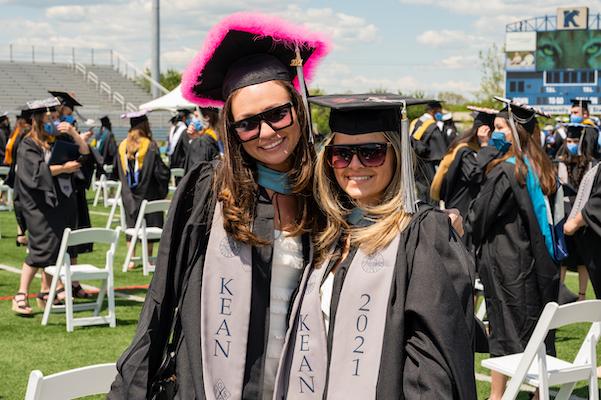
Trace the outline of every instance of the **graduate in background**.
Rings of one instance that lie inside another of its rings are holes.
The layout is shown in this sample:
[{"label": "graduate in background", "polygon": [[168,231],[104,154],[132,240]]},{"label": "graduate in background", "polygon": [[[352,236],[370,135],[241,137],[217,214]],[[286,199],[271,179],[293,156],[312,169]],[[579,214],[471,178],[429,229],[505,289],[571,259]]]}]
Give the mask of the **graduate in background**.
[{"label": "graduate in background", "polygon": [[467,217],[471,201],[476,198],[485,177],[485,169],[489,162],[501,154],[494,146],[487,146],[494,127],[494,120],[498,110],[468,106],[475,114],[473,126],[451,145],[438,168],[430,189],[430,197],[436,201],[443,200],[446,209],[458,209],[462,216]]},{"label": "graduate in background", "polygon": [[[122,185],[121,195],[127,227],[133,229],[143,200],[160,200],[165,198],[168,192],[168,185],[170,177],[169,169],[162,161],[157,144],[153,140],[146,112],[134,112],[125,114],[121,117],[130,119],[130,129],[127,137],[119,145],[117,155],[114,160],[114,170]],[[148,227],[163,227],[163,212],[146,215],[146,223]],[[148,253],[152,256],[153,242],[149,242]],[[131,269],[135,267],[133,260],[128,267]]]},{"label": "graduate in background", "polygon": [[[588,126],[583,124],[568,124],[565,126],[566,132],[566,137],[561,148],[558,150],[557,157],[558,175],[560,182],[563,186],[568,201],[565,202],[565,214],[566,218],[569,216],[582,180],[584,176],[596,162],[590,155],[591,153],[588,147],[592,143],[582,140]],[[566,237],[566,243],[568,251],[568,257],[562,261],[561,274],[561,281],[564,281],[567,269],[573,270],[577,270],[579,277],[579,287],[577,300],[585,300],[586,290],[589,278],[585,264],[576,244],[574,237]],[[560,300],[564,297],[560,292]]]},{"label": "graduate in background", "polygon": [[564,230],[565,234],[572,237],[573,243],[587,268],[594,291],[597,299],[601,299],[601,251],[598,250],[601,243],[601,169],[597,163],[583,178],[570,215],[564,226]]},{"label": "graduate in background", "polygon": [[32,125],[31,112],[25,105],[17,116],[15,127],[9,138],[6,148],[4,164],[9,166],[9,172],[5,182],[7,185],[13,189],[13,204],[17,225],[17,236],[15,242],[17,247],[27,244],[25,219],[23,215],[22,208],[19,195],[18,184],[16,180],[16,176],[18,149],[21,142],[30,130]]},{"label": "graduate in background", "polygon": [[[26,225],[28,229],[28,254],[23,265],[18,293],[13,297],[12,310],[19,315],[31,315],[32,311],[27,298],[31,281],[39,268],[44,268],[55,263],[58,255],[64,229],[68,227],[75,228],[77,221],[75,186],[74,175],[80,171],[81,163],[74,159],[58,164],[52,163],[53,150],[63,139],[60,134],[69,138],[67,147],[73,146],[81,159],[89,158],[89,149],[87,144],[71,124],[64,122],[55,127],[50,118],[50,112],[60,106],[60,102],[55,98],[27,103],[32,116],[32,128],[19,145],[18,154],[19,167],[16,171],[16,185]],[[45,304],[51,279],[45,272],[42,276],[42,291],[36,296],[42,308]],[[74,249],[70,249],[70,254],[75,256]]]},{"label": "graduate in background", "polygon": [[189,146],[189,139],[187,136],[186,132],[189,122],[189,118],[191,111],[183,109],[178,111],[173,122],[174,124],[169,132],[168,141],[168,149],[167,153],[169,157],[169,168],[184,168]]},{"label": "graduate in background", "polygon": [[601,160],[601,151],[599,139],[599,129],[595,123],[590,117],[589,108],[591,102],[590,100],[576,99],[571,99],[572,105],[570,113],[570,123],[580,123],[586,125],[581,141],[588,154],[587,155],[596,160]]},{"label": "graduate in background", "polygon": [[[546,302],[557,301],[559,286],[559,259],[561,255],[555,237],[555,220],[548,220],[547,214],[554,215],[554,209],[548,210],[547,204],[564,205],[553,166],[540,145],[536,115],[545,115],[535,109],[514,103],[506,99],[496,98],[507,105],[497,115],[494,122],[495,129],[488,144],[503,152],[504,156],[491,162],[488,166],[486,180],[470,210],[469,223],[473,242],[476,249],[476,263],[483,285],[490,330],[489,343],[491,357],[523,352]],[[500,400],[505,388],[507,377],[493,370],[490,400]],[[554,354],[554,335],[549,334],[546,341],[548,353]]]},{"label": "graduate in background", "polygon": [[[188,127],[187,133],[190,137],[194,137],[190,142],[189,148],[185,165],[186,172],[191,169],[199,163],[205,161],[211,161],[220,157],[223,155],[223,145],[218,134],[219,114],[219,110],[215,108],[202,108],[203,128],[199,131],[195,125],[194,120]],[[200,116],[196,116],[198,119]]]},{"label": "graduate in background", "polygon": [[112,131],[112,125],[108,116],[104,116],[100,118],[101,126],[99,130],[95,135],[92,145],[96,147],[103,160],[103,165],[97,166],[96,173],[96,177],[99,178],[102,174],[107,175],[107,179],[113,179],[114,173],[108,173],[104,170],[103,166],[113,166],[115,157],[117,153],[117,146],[115,137]]},{"label": "graduate in background", "polygon": [[[177,378],[177,399],[272,399],[275,376],[283,343],[289,299],[305,266],[310,262],[310,233],[319,214],[312,197],[314,152],[304,100],[292,83],[297,76],[304,88],[302,76],[309,77],[318,60],[327,53],[327,44],[318,35],[274,17],[253,13],[238,13],[227,17],[209,31],[202,48],[182,76],[182,93],[186,99],[201,106],[224,106],[221,120],[225,152],[222,162],[201,162],[183,178],[175,194],[161,241],[156,271],[142,313],[134,341],[117,363],[118,374],[107,398],[135,400],[151,398],[160,388],[173,388],[172,375]],[[160,362],[168,350],[172,367],[160,368]],[[176,338],[166,347],[172,333]]]},{"label": "graduate in background", "polygon": [[441,131],[443,115],[441,102],[437,101],[426,104],[426,112],[418,119],[413,121],[411,125],[411,134],[413,139],[412,143],[416,154],[425,161],[429,168],[430,174],[430,180],[434,175],[435,169],[446,152],[450,142],[447,135]]},{"label": "graduate in background", "polygon": [[10,119],[9,118],[8,113],[4,113],[0,114],[0,165],[5,165],[5,156],[6,146],[11,135]]},{"label": "graduate in background", "polygon": [[316,259],[312,267],[306,270],[293,304],[274,399],[465,399],[476,399],[473,344],[474,325],[472,287],[474,276],[473,260],[453,228],[446,213],[416,202],[408,121],[401,122],[401,108],[424,101],[387,94],[317,96],[310,99],[313,104],[331,108],[329,123],[332,132],[318,158],[315,170],[315,197],[328,219],[326,226],[314,239]]}]

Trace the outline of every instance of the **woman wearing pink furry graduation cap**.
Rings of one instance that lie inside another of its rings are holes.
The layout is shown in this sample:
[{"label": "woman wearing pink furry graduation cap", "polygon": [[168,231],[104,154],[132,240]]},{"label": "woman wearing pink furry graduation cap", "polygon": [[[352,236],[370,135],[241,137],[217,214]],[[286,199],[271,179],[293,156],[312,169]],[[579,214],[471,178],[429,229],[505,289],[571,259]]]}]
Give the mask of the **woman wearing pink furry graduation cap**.
[{"label": "woman wearing pink furry graduation cap", "polygon": [[225,18],[207,33],[203,47],[184,72],[181,89],[186,98],[202,107],[223,107],[221,112],[224,158],[221,162],[202,163],[192,169],[178,186],[161,241],[156,269],[133,341],[117,363],[118,373],[108,399],[268,399],[272,397],[275,376],[286,330],[286,315],[290,298],[297,285],[303,270],[311,262],[310,235],[320,220],[312,195],[312,172],[315,157],[307,114],[305,78],[310,78],[318,62],[328,51],[328,42],[318,35],[273,17],[256,14],[240,13]]}]

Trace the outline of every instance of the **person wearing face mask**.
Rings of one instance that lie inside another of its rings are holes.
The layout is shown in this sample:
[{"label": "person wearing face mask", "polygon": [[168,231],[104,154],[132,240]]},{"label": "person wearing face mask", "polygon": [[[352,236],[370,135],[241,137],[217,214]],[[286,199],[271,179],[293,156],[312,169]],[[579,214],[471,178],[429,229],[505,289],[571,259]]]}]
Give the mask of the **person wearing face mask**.
[{"label": "person wearing face mask", "polygon": [[[589,144],[582,141],[587,124],[566,124],[566,138],[562,147],[558,152],[557,157],[558,176],[568,200],[565,204],[565,214],[566,218],[570,215],[579,187],[584,176],[593,165],[594,160],[590,157],[590,153],[585,147]],[[577,300],[585,300],[586,290],[589,277],[582,257],[573,237],[565,237],[568,251],[568,257],[562,261],[561,274],[561,280],[564,281],[567,269],[573,270],[577,270],[579,277],[579,288]]]},{"label": "person wearing face mask", "polygon": [[180,109],[174,118],[173,125],[169,133],[168,140],[168,148],[167,153],[169,157],[169,168],[184,168],[189,146],[189,142],[186,131],[191,120],[190,115],[192,111],[185,109]]},{"label": "person wearing face mask", "polygon": [[432,101],[426,105],[426,111],[420,118],[413,121],[410,127],[412,139],[412,144],[419,161],[416,169],[418,189],[420,193],[420,198],[425,201],[429,201],[429,188],[437,168],[441,160],[447,151],[449,143],[448,136],[441,130],[443,126],[443,121],[442,104],[438,101]]},{"label": "person wearing face mask", "polygon": [[590,157],[596,160],[601,160],[601,150],[599,129],[595,123],[590,117],[589,106],[592,102],[590,100],[576,99],[571,99],[572,105],[570,112],[570,123],[583,124],[585,125],[584,133],[581,141],[586,149]]},{"label": "person wearing face mask", "polygon": [[214,108],[202,108],[203,125],[201,128],[193,123],[188,126],[188,134],[194,136],[190,143],[190,146],[186,162],[185,170],[188,171],[201,162],[211,161],[223,156],[223,143],[218,135],[219,115],[218,109]]},{"label": "person wearing face mask", "polygon": [[[28,253],[22,268],[21,278],[18,292],[13,298],[12,308],[15,313],[22,316],[32,315],[32,310],[28,303],[28,295],[30,284],[38,269],[54,264],[58,255],[64,228],[76,228],[76,217],[75,174],[79,173],[83,163],[72,159],[62,163],[53,161],[54,150],[60,142],[68,142],[60,147],[70,147],[79,154],[79,158],[83,160],[89,156],[89,147],[73,126],[67,123],[60,123],[57,129],[50,120],[50,112],[61,104],[55,97],[44,100],[28,102],[28,110],[32,117],[32,128],[19,145],[18,156],[19,167],[16,171],[16,187],[28,234]],[[41,307],[46,299],[51,278],[44,273],[42,281],[42,290],[37,296]],[[75,249],[69,248],[70,255],[76,256]]]},{"label": "person wearing face mask", "polygon": [[417,200],[408,122],[401,109],[425,101],[388,94],[316,96],[310,99],[313,104],[331,108],[329,123],[332,133],[318,157],[315,169],[315,193],[318,203],[327,216],[327,224],[314,239],[316,260],[304,273],[290,313],[286,338],[274,399],[476,399],[473,351],[474,322],[472,296],[473,262],[446,214]]},{"label": "person wearing face mask", "polygon": [[7,112],[0,114],[0,165],[5,165],[5,153],[7,144],[11,134],[10,120]]},{"label": "person wearing face mask", "polygon": [[[462,216],[467,216],[471,201],[476,197],[485,178],[485,169],[489,162],[501,154],[494,146],[488,146],[491,134],[494,129],[494,120],[497,110],[468,106],[475,114],[473,126],[453,143],[442,160],[437,170],[430,188],[430,197],[435,201],[444,201],[445,208],[458,210]],[[466,241],[467,236],[463,236]]]},{"label": "person wearing face mask", "polygon": [[[182,77],[182,93],[187,100],[202,107],[222,107],[220,122],[224,151],[223,160],[197,163],[181,181],[175,194],[161,241],[156,269],[133,342],[117,363],[118,374],[107,398],[135,400],[151,398],[156,392],[174,389],[173,376],[176,380],[177,399],[272,399],[276,372],[283,344],[289,300],[311,255],[310,235],[319,220],[319,212],[312,197],[314,152],[308,121],[305,80],[310,78],[318,61],[327,53],[329,45],[321,36],[275,17],[252,13],[237,13],[226,17],[207,33],[203,47],[190,63]],[[161,366],[164,356],[168,361]]]},{"label": "person wearing face mask", "polygon": [[[472,204],[468,220],[473,241],[476,251],[476,263],[483,285],[490,331],[489,342],[491,356],[495,357],[523,352],[546,302],[557,301],[559,286],[559,263],[565,256],[565,245],[557,234],[557,222],[565,217],[556,213],[563,204],[563,193],[552,164],[541,147],[538,134],[537,115],[547,115],[528,106],[518,104],[506,99],[495,98],[505,104],[505,108],[497,114],[494,123],[495,129],[488,143],[505,154],[487,166],[487,176],[478,196]],[[493,371],[490,400],[498,400],[502,397],[507,379],[504,375]],[[548,353],[554,354],[554,336],[550,333],[546,341]]]}]

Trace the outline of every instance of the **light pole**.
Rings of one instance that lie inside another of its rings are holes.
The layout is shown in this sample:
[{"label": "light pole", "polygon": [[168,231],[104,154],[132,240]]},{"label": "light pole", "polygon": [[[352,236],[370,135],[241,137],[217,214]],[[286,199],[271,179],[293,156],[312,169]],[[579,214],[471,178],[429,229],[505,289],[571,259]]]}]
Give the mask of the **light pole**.
[{"label": "light pole", "polygon": [[[151,43],[151,76],[154,81],[160,82],[160,9],[159,0],[152,0],[151,30],[151,36],[152,34]],[[155,85],[151,85],[151,91],[153,98],[159,97],[159,90]]]}]

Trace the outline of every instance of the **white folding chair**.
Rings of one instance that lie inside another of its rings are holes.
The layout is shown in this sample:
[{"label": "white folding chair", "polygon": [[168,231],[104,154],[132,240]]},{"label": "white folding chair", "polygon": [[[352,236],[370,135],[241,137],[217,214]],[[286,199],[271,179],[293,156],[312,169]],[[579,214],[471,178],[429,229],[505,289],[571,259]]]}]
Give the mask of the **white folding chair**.
[{"label": "white folding chair", "polygon": [[[114,196],[106,199],[106,203],[111,206],[106,226],[106,229],[110,229],[114,220],[117,207],[119,207],[122,211],[122,204],[121,195],[122,185],[120,181],[118,181]],[[119,215],[121,219],[120,226],[123,227],[125,223],[123,219],[122,212],[120,211]]]},{"label": "white folding chair", "polygon": [[169,171],[171,171],[171,176],[170,181],[169,192],[173,192],[172,193],[176,191],[176,178],[180,178],[184,176],[186,171],[182,168],[173,168]]},{"label": "white folding chair", "polygon": [[[66,327],[68,332],[72,332],[75,326],[82,326],[102,324],[109,324],[111,328],[116,326],[113,266],[114,257],[119,238],[120,228],[113,230],[101,228],[89,228],[73,231],[67,227],[64,232],[56,266],[46,267],[45,272],[53,276],[51,286],[42,321],[42,325],[47,325],[51,311],[66,312]],[[83,264],[71,265],[67,247],[88,243],[102,243],[111,245],[106,254],[105,266],[101,268],[90,264]],[[95,302],[73,304],[72,281],[81,281],[83,280],[99,280],[103,281]],[[65,305],[53,305],[59,279],[65,284]],[[73,318],[73,311],[94,310],[93,317]],[[108,315],[100,316],[105,294],[108,301]]]},{"label": "white folding chair", "polygon": [[[576,382],[585,380],[589,382],[589,399],[599,400],[598,386],[596,371],[596,347],[601,331],[601,300],[590,300],[560,306],[554,302],[547,304],[544,309],[524,352],[501,357],[491,358],[482,361],[482,366],[507,376],[511,378],[503,396],[504,400],[515,399],[519,393],[522,382],[538,387],[540,399],[549,399],[549,386],[561,385],[561,389],[554,400],[566,400],[570,397]],[[592,321],[592,325],[572,363],[558,358],[546,355],[544,340],[550,330],[556,329],[566,325]]]},{"label": "white folding chair", "polygon": [[117,373],[115,362],[88,366],[84,367],[60,372],[52,375],[44,376],[41,371],[35,370],[30,373],[27,389],[25,396],[25,400],[69,400],[81,397],[108,393]]},{"label": "white folding chair", "polygon": [[123,231],[128,235],[131,236],[131,240],[123,267],[123,272],[127,272],[129,263],[133,260],[134,249],[138,240],[142,243],[142,251],[143,275],[147,275],[154,270],[154,266],[150,266],[150,258],[148,254],[148,240],[157,240],[161,238],[162,232],[162,228],[156,227],[147,227],[146,224],[145,216],[152,213],[161,212],[165,213],[169,208],[170,204],[170,200],[159,200],[151,201],[143,200],[137,218],[134,228],[127,228]]},{"label": "white folding chair", "polygon": [[102,174],[99,178],[100,179],[96,180],[92,183],[92,187],[95,192],[94,201],[93,200],[93,205],[95,208],[98,204],[101,194],[103,190],[103,184],[106,180],[106,175]]}]

